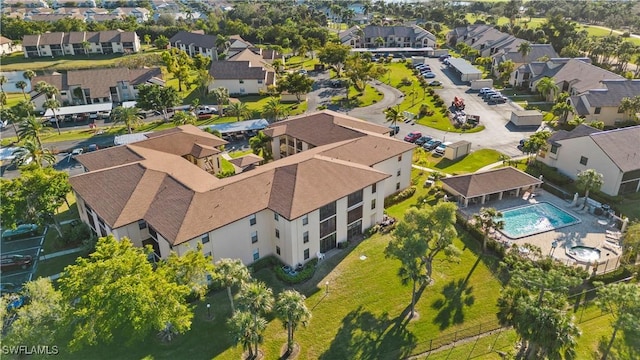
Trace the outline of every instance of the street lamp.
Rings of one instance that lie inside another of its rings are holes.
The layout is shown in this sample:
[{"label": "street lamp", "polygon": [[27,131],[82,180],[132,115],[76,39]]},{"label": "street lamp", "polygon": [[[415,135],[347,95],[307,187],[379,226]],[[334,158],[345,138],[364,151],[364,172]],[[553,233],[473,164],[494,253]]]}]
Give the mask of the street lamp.
[{"label": "street lamp", "polygon": [[325,284],[326,288],[325,291],[325,295],[327,295],[329,291],[329,281],[326,281]]},{"label": "street lamp", "polygon": [[210,307],[211,307],[210,303],[207,303],[206,306],[207,308],[208,318],[211,319]]},{"label": "street lamp", "polygon": [[554,240],[551,245],[552,247],[549,255],[552,256],[555,251],[556,247],[557,249],[558,243],[558,242]]}]

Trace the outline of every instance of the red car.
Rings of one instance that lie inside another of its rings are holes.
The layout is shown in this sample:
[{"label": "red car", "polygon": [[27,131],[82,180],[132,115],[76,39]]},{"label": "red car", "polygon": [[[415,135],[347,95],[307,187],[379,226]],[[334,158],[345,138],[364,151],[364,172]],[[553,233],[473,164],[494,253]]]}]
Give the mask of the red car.
[{"label": "red car", "polygon": [[28,255],[6,255],[1,257],[0,270],[2,271],[6,271],[18,269],[26,269],[32,265],[33,261],[32,256]]},{"label": "red car", "polygon": [[415,132],[410,132],[409,134],[404,137],[404,141],[410,142],[413,143],[422,136],[421,132],[413,131]]}]

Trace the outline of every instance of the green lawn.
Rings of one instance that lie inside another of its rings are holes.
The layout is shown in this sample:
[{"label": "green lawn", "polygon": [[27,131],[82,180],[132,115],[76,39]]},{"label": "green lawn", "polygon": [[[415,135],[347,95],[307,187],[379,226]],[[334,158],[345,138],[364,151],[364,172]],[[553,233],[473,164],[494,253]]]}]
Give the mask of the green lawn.
[{"label": "green lawn", "polygon": [[351,108],[360,107],[364,107],[369,106],[380,101],[383,97],[382,93],[378,92],[377,89],[372,86],[367,84],[365,90],[362,92],[358,92],[354,86],[351,86],[349,90],[349,99],[347,100],[345,96],[346,94],[335,96],[331,98],[332,103],[339,104],[344,107]]},{"label": "green lawn", "polygon": [[[20,92],[21,93],[6,93],[7,101],[5,106],[9,108],[14,106],[19,102],[22,100],[26,100],[25,99],[24,95]],[[31,98],[30,97],[28,93],[27,95],[27,99]]]},{"label": "green lawn", "polygon": [[54,275],[62,272],[66,266],[73,264],[78,257],[85,257],[89,254],[85,251],[64,255],[41,261],[38,262],[37,269],[35,274],[34,279],[41,277],[46,277]]},{"label": "green lawn", "polygon": [[2,63],[3,71],[18,71],[31,70],[36,71],[71,70],[106,67],[114,67],[122,59],[126,57],[137,57],[156,52],[162,52],[160,50],[143,46],[143,51],[136,54],[128,55],[119,54],[99,55],[98,54],[86,56],[67,56],[52,58],[25,58],[23,52],[19,52],[6,56],[2,56]]},{"label": "green lawn", "polygon": [[252,153],[252,150],[247,150],[245,151],[234,151],[229,153],[229,156],[232,158],[236,158],[244,156]]},{"label": "green lawn", "polygon": [[438,156],[434,156],[432,153],[424,151],[418,151],[414,152],[414,164],[430,168],[445,173],[454,175],[474,172],[483,167],[498,161],[500,161],[500,157],[501,153],[495,150],[489,149],[480,149],[469,154],[457,160],[451,160]]}]

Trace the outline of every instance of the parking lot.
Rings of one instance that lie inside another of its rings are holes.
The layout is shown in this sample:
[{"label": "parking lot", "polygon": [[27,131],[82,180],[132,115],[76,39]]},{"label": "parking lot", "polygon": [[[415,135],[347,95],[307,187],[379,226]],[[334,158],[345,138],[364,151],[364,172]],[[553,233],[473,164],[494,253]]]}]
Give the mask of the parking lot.
[{"label": "parking lot", "polygon": [[21,269],[16,270],[2,271],[1,276],[1,281],[3,284],[10,283],[19,286],[32,279],[34,275],[38,265],[39,258],[47,229],[45,228],[41,235],[33,237],[28,237],[7,241],[3,239],[0,244],[2,252],[2,256],[13,255],[28,255],[32,257],[33,261],[32,265],[28,268],[23,270]]}]

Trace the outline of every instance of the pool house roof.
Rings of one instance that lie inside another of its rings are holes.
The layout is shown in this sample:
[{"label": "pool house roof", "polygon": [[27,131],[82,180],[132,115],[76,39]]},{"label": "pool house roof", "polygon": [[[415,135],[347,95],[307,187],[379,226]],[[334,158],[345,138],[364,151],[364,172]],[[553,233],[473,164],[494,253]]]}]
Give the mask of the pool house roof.
[{"label": "pool house roof", "polygon": [[471,198],[518,189],[541,185],[543,181],[519,170],[512,167],[505,167],[492,170],[470,174],[455,176],[442,179],[445,189],[455,195],[459,195],[465,198]]}]

